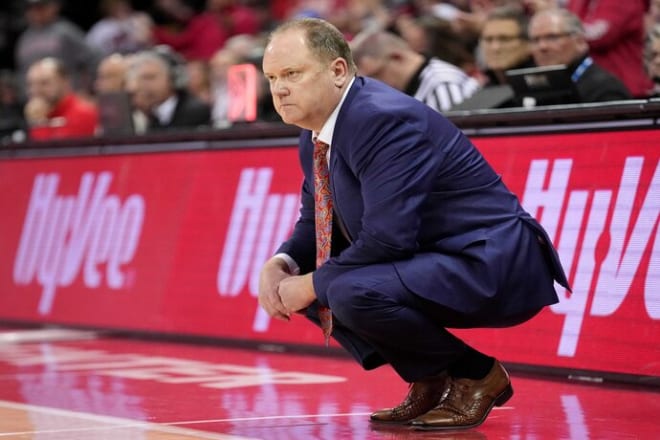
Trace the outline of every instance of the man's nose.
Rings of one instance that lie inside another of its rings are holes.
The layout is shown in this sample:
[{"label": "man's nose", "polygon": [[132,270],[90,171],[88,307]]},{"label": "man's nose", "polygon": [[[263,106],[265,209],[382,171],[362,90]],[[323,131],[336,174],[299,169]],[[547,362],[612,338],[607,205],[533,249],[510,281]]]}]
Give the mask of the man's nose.
[{"label": "man's nose", "polygon": [[288,89],[282,80],[274,80],[271,84],[271,90],[273,94],[273,95],[282,96],[286,95],[288,93]]}]

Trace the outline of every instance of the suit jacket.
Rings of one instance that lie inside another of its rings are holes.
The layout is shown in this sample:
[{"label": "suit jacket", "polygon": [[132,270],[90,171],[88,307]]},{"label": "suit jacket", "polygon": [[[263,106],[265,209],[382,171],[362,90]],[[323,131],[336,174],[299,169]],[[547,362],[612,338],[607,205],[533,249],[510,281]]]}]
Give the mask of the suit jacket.
[{"label": "suit jacket", "polygon": [[[632,99],[632,95],[620,79],[597,64],[593,62],[577,80],[575,84],[579,95],[580,102],[601,102]],[[569,69],[574,72],[585,59],[586,55],[570,64]]]},{"label": "suit jacket", "polygon": [[[329,167],[336,225],[340,224],[350,242],[313,273],[313,282],[320,303],[327,305],[326,291],[333,280],[359,267],[377,264],[393,265],[406,287],[418,295],[469,315],[482,316],[487,324],[506,325],[506,318],[557,302],[553,278],[568,288],[568,283],[551,243],[544,230],[520,205],[517,199],[462,132],[444,117],[418,101],[375,80],[358,77],[352,86],[339,113],[332,141]],[[304,175],[301,214],[290,239],[281,246],[279,251],[289,254],[299,265],[303,273],[315,270],[314,212],[311,133],[303,129],[300,139],[300,158]]]},{"label": "suit jacket", "polygon": [[211,110],[209,105],[187,92],[182,91],[178,93],[178,100],[172,118],[168,124],[160,124],[156,123],[150,126],[150,131],[169,130],[188,128],[193,128],[205,126],[210,126],[211,122]]}]

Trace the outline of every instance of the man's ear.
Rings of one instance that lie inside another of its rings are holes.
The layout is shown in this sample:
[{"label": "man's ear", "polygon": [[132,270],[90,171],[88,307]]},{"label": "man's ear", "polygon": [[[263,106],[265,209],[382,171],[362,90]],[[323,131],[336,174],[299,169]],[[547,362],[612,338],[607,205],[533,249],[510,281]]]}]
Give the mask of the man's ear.
[{"label": "man's ear", "polygon": [[335,78],[334,82],[337,87],[342,87],[348,81],[349,77],[349,70],[347,61],[343,58],[339,57],[332,61],[331,65],[331,69],[333,73]]}]

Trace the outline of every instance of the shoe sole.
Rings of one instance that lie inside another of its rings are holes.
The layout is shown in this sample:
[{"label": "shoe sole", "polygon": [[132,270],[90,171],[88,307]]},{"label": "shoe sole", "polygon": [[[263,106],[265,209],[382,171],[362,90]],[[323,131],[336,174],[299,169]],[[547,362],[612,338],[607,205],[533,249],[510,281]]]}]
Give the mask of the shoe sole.
[{"label": "shoe sole", "polygon": [[384,421],[380,420],[370,419],[370,423],[381,425],[400,425],[404,426],[406,425],[410,425],[413,419],[398,421]]},{"label": "shoe sole", "polygon": [[494,400],[492,404],[487,409],[481,419],[474,423],[469,425],[434,426],[433,425],[411,424],[414,430],[427,431],[434,431],[465,430],[474,428],[480,426],[485,421],[493,407],[496,406],[500,407],[506,403],[513,395],[513,389],[510,383]]}]

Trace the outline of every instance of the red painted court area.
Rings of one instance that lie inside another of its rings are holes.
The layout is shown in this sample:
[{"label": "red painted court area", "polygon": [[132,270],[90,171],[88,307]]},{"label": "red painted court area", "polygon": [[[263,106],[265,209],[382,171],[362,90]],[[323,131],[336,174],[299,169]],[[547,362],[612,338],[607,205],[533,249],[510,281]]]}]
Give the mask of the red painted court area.
[{"label": "red painted court area", "polygon": [[160,342],[99,335],[89,332],[53,330],[23,330],[0,328],[0,439],[76,440],[173,439],[282,439],[364,440],[371,439],[576,439],[657,439],[660,434],[660,392],[656,389],[611,386],[540,378],[512,374],[515,396],[503,407],[494,409],[484,424],[475,430],[451,432],[420,432],[406,427],[374,425],[367,420],[372,410],[398,403],[408,390],[389,368],[364,373],[351,359],[235,349],[217,346]]}]

